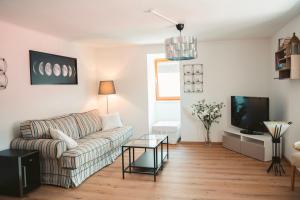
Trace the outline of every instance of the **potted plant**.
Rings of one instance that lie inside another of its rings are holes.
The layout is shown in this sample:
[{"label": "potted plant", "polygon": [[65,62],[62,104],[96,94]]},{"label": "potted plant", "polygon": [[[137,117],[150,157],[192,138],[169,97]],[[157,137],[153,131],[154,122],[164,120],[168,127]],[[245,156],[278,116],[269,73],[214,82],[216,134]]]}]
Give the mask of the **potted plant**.
[{"label": "potted plant", "polygon": [[206,129],[206,136],[205,140],[206,144],[210,144],[210,130],[213,123],[219,123],[218,119],[222,117],[221,110],[225,106],[223,102],[219,103],[214,102],[212,103],[205,103],[207,102],[203,99],[192,105],[192,115],[197,117],[203,124],[205,129]]}]

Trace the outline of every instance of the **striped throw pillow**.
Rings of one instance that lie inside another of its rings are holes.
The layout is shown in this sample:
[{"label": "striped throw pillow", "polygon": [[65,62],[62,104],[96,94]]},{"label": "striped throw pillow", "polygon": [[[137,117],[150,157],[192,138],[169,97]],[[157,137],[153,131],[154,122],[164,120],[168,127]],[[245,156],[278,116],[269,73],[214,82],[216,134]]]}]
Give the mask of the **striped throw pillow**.
[{"label": "striped throw pillow", "polygon": [[26,121],[21,123],[20,128],[21,133],[23,138],[26,139],[50,139],[51,137],[50,132],[50,128],[58,129],[62,131],[69,136],[74,139],[78,139],[79,138],[79,134],[78,127],[74,118],[70,115],[66,115],[64,116],[58,117],[50,119],[40,120],[32,120]]},{"label": "striped throw pillow", "polygon": [[82,113],[76,113],[72,114],[76,120],[77,124],[79,128],[80,137],[83,137],[95,132],[100,131],[101,131],[102,127],[100,114],[99,113],[97,109]]},{"label": "striped throw pillow", "polygon": [[26,139],[32,139],[34,138],[33,135],[31,126],[32,122],[31,120],[26,120],[28,121],[21,122],[20,127],[20,132],[23,138]]},{"label": "striped throw pillow", "polygon": [[[50,121],[51,125],[50,123],[49,128],[51,127],[52,128],[61,130],[64,133],[73,139],[79,139],[79,132],[77,124],[74,117],[70,115],[68,116],[66,116],[55,118],[51,120]],[[49,135],[50,133],[50,128],[49,130]]]}]

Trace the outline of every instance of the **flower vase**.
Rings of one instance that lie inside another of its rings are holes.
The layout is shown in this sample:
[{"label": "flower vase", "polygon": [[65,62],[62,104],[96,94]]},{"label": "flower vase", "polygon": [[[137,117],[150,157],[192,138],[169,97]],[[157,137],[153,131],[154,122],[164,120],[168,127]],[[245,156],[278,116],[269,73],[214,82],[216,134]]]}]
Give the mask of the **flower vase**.
[{"label": "flower vase", "polygon": [[205,143],[207,146],[211,146],[210,135],[210,131],[208,128],[206,131]]}]

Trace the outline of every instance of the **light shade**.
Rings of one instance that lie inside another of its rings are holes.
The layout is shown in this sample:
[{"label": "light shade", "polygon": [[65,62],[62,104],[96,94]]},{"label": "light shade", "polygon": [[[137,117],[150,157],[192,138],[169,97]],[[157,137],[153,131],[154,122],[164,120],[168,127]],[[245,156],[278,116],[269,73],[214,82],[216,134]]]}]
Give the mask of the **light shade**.
[{"label": "light shade", "polygon": [[109,80],[105,81],[100,81],[99,85],[99,89],[98,93],[99,95],[103,95],[116,94],[115,85],[114,87],[114,82],[112,80]]},{"label": "light shade", "polygon": [[279,128],[281,127],[279,135],[276,137],[281,137],[287,130],[290,126],[290,123],[281,121],[266,121],[262,122],[264,123],[268,130],[270,134],[274,137],[275,136],[276,138],[275,133],[275,127]]},{"label": "light shade", "polygon": [[168,60],[172,60],[176,61],[181,60],[189,60],[197,58],[197,38],[192,36],[178,36],[180,37],[175,37],[169,38],[165,40],[165,49],[166,57]]}]

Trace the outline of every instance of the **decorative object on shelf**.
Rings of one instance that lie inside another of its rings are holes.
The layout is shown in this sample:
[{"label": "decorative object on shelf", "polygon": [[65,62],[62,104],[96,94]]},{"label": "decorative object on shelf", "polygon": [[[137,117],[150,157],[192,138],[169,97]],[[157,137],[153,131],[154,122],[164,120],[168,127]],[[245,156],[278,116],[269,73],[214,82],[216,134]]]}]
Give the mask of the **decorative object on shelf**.
[{"label": "decorative object on shelf", "polygon": [[7,88],[8,83],[8,79],[6,74],[7,68],[7,63],[5,59],[4,58],[0,58],[0,90],[3,90]]},{"label": "decorative object on shelf", "polygon": [[272,121],[267,121],[263,122],[267,128],[269,132],[272,137],[272,144],[273,142],[272,149],[272,162],[270,166],[267,171],[268,173],[272,170],[274,171],[275,175],[275,176],[285,174],[285,172],[282,165],[281,164],[281,139],[283,135],[287,130],[292,123],[292,122]]},{"label": "decorative object on shelf", "polygon": [[192,105],[192,115],[197,117],[203,124],[205,129],[206,129],[206,135],[205,140],[206,144],[210,144],[210,130],[213,123],[219,123],[219,121],[218,121],[222,116],[221,111],[224,106],[225,108],[225,104],[223,102],[219,103],[214,102],[212,103],[206,103],[206,101],[204,99],[197,102],[197,103]]},{"label": "decorative object on shelf", "polygon": [[184,64],[183,67],[183,71],[184,77],[183,75],[184,83],[184,92],[187,93],[199,93],[203,92],[203,64]]},{"label": "decorative object on shelf", "polygon": [[300,41],[298,37],[297,37],[295,33],[293,33],[293,35],[291,39],[290,40],[289,47],[288,51],[289,51],[288,55],[296,55],[300,54]]},{"label": "decorative object on shelf", "polygon": [[107,110],[107,114],[109,113],[108,106],[108,96],[111,94],[116,94],[115,86],[114,85],[114,81],[110,80],[105,80],[107,81],[100,81],[99,85],[99,89],[98,94],[101,95],[106,95]]},{"label": "decorative object on shelf", "polygon": [[278,70],[279,77],[275,79],[300,79],[300,42],[298,38],[295,33],[294,33],[292,38],[280,38],[278,41],[278,50],[275,54],[275,68],[277,72]]},{"label": "decorative object on shelf", "polygon": [[278,41],[278,50],[285,49],[287,48],[290,42],[291,38],[287,37],[289,38],[279,38]]},{"label": "decorative object on shelf", "polygon": [[172,19],[163,15],[155,10],[151,9],[148,12],[153,14],[175,25],[177,29],[180,33],[180,36],[176,37],[172,37],[165,40],[165,48],[166,58],[169,60],[177,61],[182,60],[189,60],[197,58],[197,38],[193,36],[182,36],[181,33],[184,28],[184,24],[183,23],[179,23]]},{"label": "decorative object on shelf", "polygon": [[31,83],[32,85],[49,84],[78,84],[77,67],[77,59],[75,58],[68,57],[57,55],[40,52],[29,50],[30,58],[30,65]]}]

